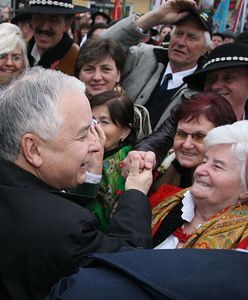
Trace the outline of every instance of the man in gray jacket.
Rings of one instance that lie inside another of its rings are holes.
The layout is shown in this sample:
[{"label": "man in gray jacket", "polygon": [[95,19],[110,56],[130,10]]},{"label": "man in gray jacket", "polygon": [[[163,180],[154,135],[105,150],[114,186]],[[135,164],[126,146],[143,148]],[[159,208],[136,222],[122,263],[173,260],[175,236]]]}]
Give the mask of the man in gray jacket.
[{"label": "man in gray jacket", "polygon": [[[150,114],[153,129],[157,128],[170,114],[171,109],[177,104],[181,102],[183,96],[188,98],[193,94],[183,82],[182,78],[193,73],[199,66],[201,57],[210,49],[211,41],[212,19],[206,14],[201,12],[195,8],[195,2],[190,0],[170,0],[162,4],[158,9],[149,12],[142,16],[133,15],[119,22],[106,31],[102,36],[105,38],[113,38],[121,43],[127,53],[127,60],[122,75],[122,86],[127,93],[134,102],[146,106]],[[139,41],[146,36],[146,30],[158,25],[172,23],[176,24],[172,31],[171,38],[168,50],[163,48],[143,43],[138,44]]]}]

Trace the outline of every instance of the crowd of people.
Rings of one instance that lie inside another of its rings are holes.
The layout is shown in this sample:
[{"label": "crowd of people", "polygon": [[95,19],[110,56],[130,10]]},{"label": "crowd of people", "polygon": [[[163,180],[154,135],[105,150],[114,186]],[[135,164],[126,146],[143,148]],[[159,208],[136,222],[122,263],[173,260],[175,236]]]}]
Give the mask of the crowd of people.
[{"label": "crowd of people", "polygon": [[[209,285],[213,285],[216,299],[245,299],[245,279],[248,274],[248,110],[248,48],[246,31],[237,36],[229,32],[213,32],[212,17],[199,9],[194,0],[168,0],[158,8],[143,15],[133,14],[115,23],[105,12],[94,12],[89,23],[88,8],[74,5],[71,0],[55,1],[38,1],[34,0],[20,9],[12,20],[0,23],[0,212],[1,218],[0,299],[64,299],[109,299],[110,295],[117,299],[180,299],[182,290],[173,288],[172,281],[176,279],[178,285],[185,286],[185,268],[192,272],[195,262],[199,267],[189,281],[197,281],[202,275],[203,261],[210,262],[209,276],[204,277],[197,292],[190,285],[183,299],[208,299],[206,292]],[[226,277],[217,272],[217,265],[228,276],[234,269],[232,257],[241,276],[236,276],[239,287],[226,283]],[[150,42],[153,28],[160,28],[157,42]],[[166,276],[167,289],[161,288],[159,276]],[[176,277],[177,270],[185,264],[181,274]],[[85,280],[84,269],[91,276]],[[225,283],[225,294],[219,287]],[[213,284],[211,274],[219,284]],[[151,278],[144,278],[144,273],[150,274]]]}]

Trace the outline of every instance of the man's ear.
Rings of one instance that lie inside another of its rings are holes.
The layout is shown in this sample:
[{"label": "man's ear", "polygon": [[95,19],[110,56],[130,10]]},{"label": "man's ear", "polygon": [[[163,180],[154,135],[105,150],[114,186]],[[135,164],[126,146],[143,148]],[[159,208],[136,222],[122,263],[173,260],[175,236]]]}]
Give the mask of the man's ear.
[{"label": "man's ear", "polygon": [[25,159],[33,166],[37,168],[39,168],[42,164],[42,159],[40,155],[39,148],[39,138],[33,134],[31,133],[26,133],[26,134],[22,136],[21,143],[22,152]]}]

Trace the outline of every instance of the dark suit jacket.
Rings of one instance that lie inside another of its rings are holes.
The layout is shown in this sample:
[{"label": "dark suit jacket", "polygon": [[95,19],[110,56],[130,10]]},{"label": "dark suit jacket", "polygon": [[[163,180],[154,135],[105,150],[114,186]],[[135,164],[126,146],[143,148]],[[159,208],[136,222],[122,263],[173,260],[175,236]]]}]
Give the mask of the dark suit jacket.
[{"label": "dark suit jacket", "polygon": [[108,254],[98,254],[94,255],[95,261],[90,265],[85,268],[81,268],[78,273],[62,280],[53,288],[49,296],[45,300],[80,300],[84,299],[97,300],[107,300],[111,299],[126,300],[164,300],[168,299],[173,300],[219,300],[223,299],[228,300],[247,300],[248,254],[232,250],[176,249],[171,250],[150,250],[130,251]]},{"label": "dark suit jacket", "polygon": [[[87,263],[86,254],[96,252],[110,252],[117,251],[122,247],[152,247],[150,229],[151,215],[150,208],[146,195],[136,190],[127,191],[120,199],[118,208],[112,219],[107,235],[97,230],[98,222],[94,215],[85,208],[75,203],[77,195],[73,197],[74,202],[69,200],[70,194],[60,193],[44,183],[31,174],[9,162],[1,161],[0,166],[0,243],[1,247],[0,264],[0,299],[43,299],[55,283],[61,278],[77,271],[78,266],[83,266]],[[78,196],[81,203],[84,203],[83,198]]]}]

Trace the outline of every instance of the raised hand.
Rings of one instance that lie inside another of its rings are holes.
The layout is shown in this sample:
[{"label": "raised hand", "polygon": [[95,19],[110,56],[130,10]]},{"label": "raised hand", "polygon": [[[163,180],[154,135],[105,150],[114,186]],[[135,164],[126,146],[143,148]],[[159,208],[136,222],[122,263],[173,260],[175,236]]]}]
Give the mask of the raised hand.
[{"label": "raised hand", "polygon": [[158,8],[155,11],[155,12],[160,20],[161,24],[173,24],[184,18],[188,14],[188,10],[196,8],[196,2],[193,0],[168,0]]},{"label": "raised hand", "polygon": [[94,125],[91,125],[90,130],[91,132],[94,136],[99,142],[101,146],[99,151],[95,152],[92,156],[91,160],[90,161],[87,165],[87,168],[88,172],[99,175],[102,174],[103,161],[104,151],[104,146],[106,139],[105,133],[104,132],[99,123]]},{"label": "raised hand", "polygon": [[144,193],[145,194],[147,194],[149,190],[152,183],[153,176],[152,175],[152,164],[150,163],[140,171],[140,158],[138,154],[137,153],[133,155],[132,163],[131,161],[130,171],[125,184],[125,189],[127,190],[132,189],[136,189]]},{"label": "raised hand", "polygon": [[137,151],[133,150],[135,151],[130,151],[127,156],[124,160],[123,162],[122,175],[125,179],[127,177],[130,171],[132,162],[134,159],[134,158],[138,157],[139,161],[139,167],[140,173],[144,168],[151,169],[149,168],[154,168],[156,165],[156,157],[154,152],[150,151],[144,152],[146,151]]},{"label": "raised hand", "polygon": [[95,124],[90,126],[92,127],[90,128],[91,132],[99,141],[102,146],[103,147],[104,147],[106,140],[106,136],[100,124]]},{"label": "raised hand", "polygon": [[165,2],[164,2],[161,6],[154,10],[150,11],[137,19],[136,21],[136,25],[144,30],[147,30],[155,26],[163,24],[174,24],[188,15],[190,9],[194,9],[197,6],[195,1],[193,0],[169,0]]}]

